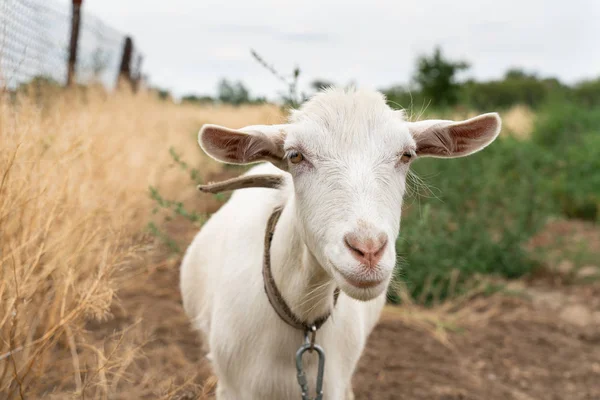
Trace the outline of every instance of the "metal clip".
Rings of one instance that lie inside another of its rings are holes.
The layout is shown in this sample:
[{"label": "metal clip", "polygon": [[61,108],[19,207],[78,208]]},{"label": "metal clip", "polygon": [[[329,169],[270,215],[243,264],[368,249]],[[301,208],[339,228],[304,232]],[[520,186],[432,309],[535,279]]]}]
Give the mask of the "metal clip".
[{"label": "metal clip", "polygon": [[[305,343],[296,351],[296,359],[297,379],[302,391],[302,400],[318,400],[322,400],[323,396],[323,389],[322,391],[323,382],[325,359],[325,354],[322,348],[314,343],[316,334],[316,328],[313,324],[310,331],[305,331]],[[318,356],[318,367],[315,391],[317,396],[313,399],[309,396],[309,390],[307,378],[303,364],[303,355],[306,351],[310,351],[312,353],[313,350],[317,352]],[[311,335],[309,339],[309,332]]]}]

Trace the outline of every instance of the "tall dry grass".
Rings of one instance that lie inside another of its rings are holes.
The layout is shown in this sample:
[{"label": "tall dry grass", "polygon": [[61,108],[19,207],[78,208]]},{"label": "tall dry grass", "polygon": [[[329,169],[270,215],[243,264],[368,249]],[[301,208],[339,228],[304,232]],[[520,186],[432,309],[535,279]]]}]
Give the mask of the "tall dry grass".
[{"label": "tall dry grass", "polygon": [[105,324],[123,285],[140,274],[155,245],[144,233],[151,214],[152,202],[148,195],[148,186],[152,185],[180,200],[196,197],[194,188],[174,167],[168,149],[172,146],[204,175],[214,172],[218,166],[202,157],[195,140],[199,126],[205,122],[219,123],[233,127],[256,123],[277,122],[281,116],[277,108],[267,106],[236,109],[183,106],[161,101],[150,94],[106,93],[100,90],[88,90],[84,93],[67,92],[53,93],[51,97],[21,95],[15,100],[4,94],[0,102],[0,398],[72,397],[111,398],[125,369],[135,360],[137,348],[125,337],[135,330],[135,325],[120,327],[98,344],[88,328],[90,323]]}]

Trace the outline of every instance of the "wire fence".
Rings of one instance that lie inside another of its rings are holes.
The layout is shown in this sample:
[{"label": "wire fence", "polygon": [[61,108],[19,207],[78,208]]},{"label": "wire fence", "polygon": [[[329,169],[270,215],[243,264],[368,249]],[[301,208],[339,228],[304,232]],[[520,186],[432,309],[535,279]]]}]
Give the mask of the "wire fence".
[{"label": "wire fence", "polygon": [[[67,85],[69,49],[72,25],[71,1],[60,3],[50,0],[0,0],[0,86],[13,90],[24,84],[36,80],[43,80],[61,85]],[[75,82],[82,84],[99,82],[110,88],[114,87],[120,72],[126,35],[112,28],[96,17],[86,12],[84,3],[81,9],[79,35],[77,46],[77,61],[75,65]],[[134,46],[130,59],[132,64],[131,69],[138,73],[142,57],[141,53]]]}]

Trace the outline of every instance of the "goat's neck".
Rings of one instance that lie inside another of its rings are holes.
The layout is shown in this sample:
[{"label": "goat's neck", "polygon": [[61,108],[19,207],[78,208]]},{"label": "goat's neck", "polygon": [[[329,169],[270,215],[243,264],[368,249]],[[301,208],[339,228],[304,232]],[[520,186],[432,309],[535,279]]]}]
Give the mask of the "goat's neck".
[{"label": "goat's neck", "polygon": [[319,263],[304,242],[300,233],[293,199],[288,201],[276,226],[271,247],[271,268],[277,286],[286,302],[294,314],[300,319],[307,322],[311,322],[331,312],[334,306],[333,295],[335,284],[332,279]]}]

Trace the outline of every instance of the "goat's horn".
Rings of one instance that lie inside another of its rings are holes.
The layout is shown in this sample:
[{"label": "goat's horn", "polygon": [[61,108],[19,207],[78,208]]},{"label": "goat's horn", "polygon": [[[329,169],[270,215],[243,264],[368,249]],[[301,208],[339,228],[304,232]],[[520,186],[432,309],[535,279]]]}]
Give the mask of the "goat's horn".
[{"label": "goat's horn", "polygon": [[215,183],[211,183],[204,185],[198,185],[197,189],[205,193],[216,193],[246,188],[270,188],[277,189],[284,183],[284,177],[280,175],[243,175],[245,176],[238,177]]}]

